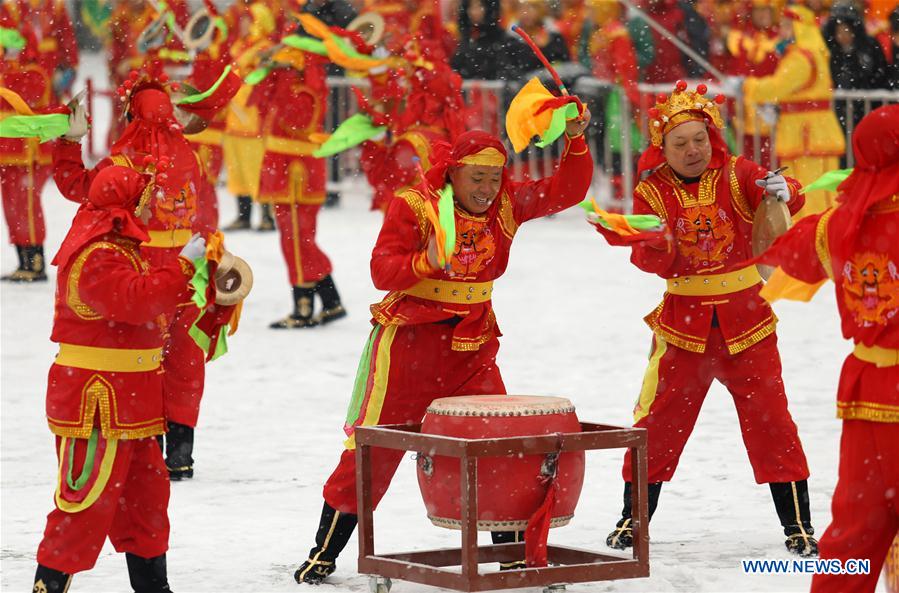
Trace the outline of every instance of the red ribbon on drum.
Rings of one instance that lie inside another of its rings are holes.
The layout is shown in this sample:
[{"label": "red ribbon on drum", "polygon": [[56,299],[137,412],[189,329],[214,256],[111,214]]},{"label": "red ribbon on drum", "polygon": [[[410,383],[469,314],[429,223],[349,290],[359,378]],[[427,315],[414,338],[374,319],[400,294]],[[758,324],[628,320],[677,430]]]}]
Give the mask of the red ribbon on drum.
[{"label": "red ribbon on drum", "polygon": [[562,448],[562,433],[555,433],[557,440],[557,451],[547,455],[542,467],[539,480],[546,485],[546,494],[542,504],[529,519],[525,532],[525,561],[527,567],[546,567],[548,560],[547,554],[548,534],[557,499],[559,484],[556,479],[558,471],[558,458]]}]

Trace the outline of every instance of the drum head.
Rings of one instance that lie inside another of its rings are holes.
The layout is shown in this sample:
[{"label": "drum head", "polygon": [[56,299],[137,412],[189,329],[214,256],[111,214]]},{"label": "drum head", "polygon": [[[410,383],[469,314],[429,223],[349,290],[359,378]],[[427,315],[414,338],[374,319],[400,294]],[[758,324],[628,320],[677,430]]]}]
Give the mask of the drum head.
[{"label": "drum head", "polygon": [[459,416],[520,416],[559,414],[575,412],[575,408],[568,398],[548,396],[488,395],[477,395],[442,398],[434,400],[427,409],[427,414]]},{"label": "drum head", "polygon": [[[787,204],[773,197],[766,197],[757,208],[754,216],[752,236],[752,247],[753,255],[757,256],[764,252],[774,241],[778,237],[786,232],[791,227],[791,217]],[[761,275],[766,281],[773,272],[774,268],[766,265],[756,265]]]}]

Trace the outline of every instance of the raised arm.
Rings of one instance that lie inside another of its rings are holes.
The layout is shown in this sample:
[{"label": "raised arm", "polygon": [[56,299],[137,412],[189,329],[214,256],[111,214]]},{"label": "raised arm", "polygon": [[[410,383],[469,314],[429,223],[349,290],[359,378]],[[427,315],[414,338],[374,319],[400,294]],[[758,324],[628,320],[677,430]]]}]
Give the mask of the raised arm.
[{"label": "raised arm", "polygon": [[53,176],[58,188],[63,196],[68,200],[79,203],[86,202],[90,185],[99,169],[87,169],[83,162],[81,144],[60,138],[56,140],[53,149]]},{"label": "raised arm", "polygon": [[526,221],[558,212],[577,204],[584,199],[589,188],[594,168],[593,161],[583,133],[573,138],[566,137],[565,148],[557,169],[552,176],[540,180],[523,183],[512,192],[513,200],[513,210],[516,222],[520,224]]}]

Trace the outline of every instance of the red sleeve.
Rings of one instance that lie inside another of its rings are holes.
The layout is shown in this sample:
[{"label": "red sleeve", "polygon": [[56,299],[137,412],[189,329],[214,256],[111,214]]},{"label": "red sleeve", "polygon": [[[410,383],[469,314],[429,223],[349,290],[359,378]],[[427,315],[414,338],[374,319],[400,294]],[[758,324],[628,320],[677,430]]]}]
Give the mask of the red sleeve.
[{"label": "red sleeve", "polygon": [[[828,278],[828,273],[821,261],[821,255],[829,259],[829,254],[819,254],[819,249],[825,249],[824,245],[819,245],[818,236],[819,223],[826,226],[826,219],[822,221],[822,217],[831,211],[825,213],[807,216],[803,218],[786,233],[777,238],[773,244],[757,260],[761,262],[779,266],[791,277],[810,284],[814,284]],[[825,227],[821,232],[827,232]]]},{"label": "red sleeve", "polygon": [[89,255],[84,266],[78,288],[81,299],[105,319],[136,325],[152,322],[161,314],[173,310],[180,304],[189,301],[188,282],[193,271],[191,264],[170,263],[160,266],[154,266],[148,274],[142,274],[135,269],[128,257],[116,250],[110,249],[98,249]]},{"label": "red sleeve", "polygon": [[557,170],[551,177],[518,185],[512,192],[514,216],[518,224],[561,211],[575,205],[584,199],[591,183],[593,172],[593,160],[583,134],[573,138],[566,138],[566,145]]},{"label": "red sleeve", "polygon": [[[764,189],[756,185],[755,181],[764,178],[769,170],[741,156],[735,160],[734,167],[738,182],[753,211],[758,207],[765,195]],[[805,196],[800,193],[802,186],[796,179],[786,176],[785,177],[790,188],[791,198],[787,205],[791,214],[798,212],[805,203]]]},{"label": "red sleeve", "polygon": [[426,246],[422,244],[420,223],[415,213],[405,199],[397,196],[392,199],[389,206],[371,258],[371,274],[375,287],[381,290],[401,290],[409,288],[434,271],[427,265]]},{"label": "red sleeve", "polygon": [[[631,262],[640,269],[646,272],[664,276],[674,262],[676,256],[675,241],[669,228],[650,239],[632,244]],[[658,215],[636,190],[633,197],[633,206],[634,214],[649,214]]]},{"label": "red sleeve", "polygon": [[59,190],[66,199],[79,203],[86,202],[90,185],[98,171],[109,164],[109,159],[104,159],[93,169],[87,169],[83,164],[81,144],[63,139],[54,141],[52,157],[53,157],[53,176]]}]

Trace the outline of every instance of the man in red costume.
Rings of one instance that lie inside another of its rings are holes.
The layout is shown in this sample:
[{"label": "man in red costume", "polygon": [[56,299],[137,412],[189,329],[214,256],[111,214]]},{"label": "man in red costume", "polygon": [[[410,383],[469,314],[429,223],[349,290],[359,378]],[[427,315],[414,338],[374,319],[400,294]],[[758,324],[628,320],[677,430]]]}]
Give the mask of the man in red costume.
[{"label": "man in red costume", "polygon": [[[120,89],[129,123],[122,135],[111,148],[111,156],[99,162],[93,170],[85,169],[78,137],[61,138],[54,149],[54,178],[63,196],[77,202],[85,201],[90,184],[99,171],[111,165],[125,166],[146,173],[150,166],[166,169],[156,179],[156,199],[152,202],[147,241],[140,246],[143,256],[156,266],[175,261],[181,249],[196,232],[207,237],[216,230],[217,219],[214,193],[207,181],[203,168],[178,124],[170,95],[178,83],[167,84],[167,76],[152,69],[150,73],[133,73]],[[166,460],[172,480],[193,477],[193,445],[205,375],[204,362],[205,354],[188,333],[201,312],[193,302],[169,311],[169,332],[163,365],[166,415],[169,422],[166,440]],[[224,106],[240,85],[239,79],[232,71],[212,94],[202,101],[176,107],[209,119]]]},{"label": "man in red costume", "polygon": [[[335,561],[357,525],[354,427],[388,423],[419,422],[432,399],[451,396],[506,393],[496,361],[500,334],[491,304],[493,281],[505,272],[513,239],[521,223],[566,209],[582,200],[591,182],[593,162],[582,133],[589,121],[589,111],[579,119],[567,122],[565,151],[554,176],[524,183],[511,182],[506,151],[500,139],[480,130],[462,133],[450,148],[444,143],[434,148],[435,160],[423,183],[398,195],[391,203],[371,258],[372,277],[376,288],[390,291],[384,299],[371,307],[374,325],[360,365],[345,427],[348,437],[338,465],[324,486],[324,504],[316,540],[308,558],[294,574],[297,582],[320,583],[335,570]],[[454,197],[455,250],[446,256],[446,269],[439,266],[436,233],[425,211],[436,202],[436,191],[450,184]],[[376,506],[384,495],[402,457],[402,452],[383,449],[373,451],[373,501]],[[438,373],[418,373],[416,369],[443,369]]]},{"label": "man in red costume", "polygon": [[159,322],[174,308],[190,300],[189,282],[194,271],[191,261],[206,252],[203,239],[199,235],[181,249],[180,256],[155,266],[142,257],[140,243],[147,241],[148,203],[153,193],[152,180],[130,168],[109,165],[96,175],[53,262],[59,269],[51,340],[59,344],[59,353],[49,371],[46,410],[49,427],[56,437],[59,465],[54,509],[48,516],[44,537],[38,548],[34,592],[65,593],[74,573],[92,569],[108,536],[117,552],[125,552],[132,589],[143,593],[168,591],[166,560],[169,532],[169,480],[156,437],[165,431],[162,363],[165,324]]},{"label": "man in red costume", "polygon": [[[829,278],[834,282],[843,335],[856,345],[843,364],[837,395],[837,416],[843,420],[838,482],[832,499],[832,521],[819,542],[822,559],[870,559],[869,574],[814,574],[811,589],[813,593],[873,592],[892,541],[899,533],[899,508],[896,504],[896,494],[899,490],[899,242],[895,241],[899,223],[899,104],[871,111],[855,129],[852,140],[856,166],[852,174],[839,186],[838,206],[805,218],[778,240],[759,260],[778,265],[789,286],[791,278],[814,286],[811,292]],[[783,294],[771,281],[762,294],[772,300]],[[808,300],[812,295],[807,292],[798,300]]]},{"label": "man in red costume", "polygon": [[[310,135],[322,133],[328,96],[324,58],[292,47],[283,47],[270,57],[273,68],[267,77],[255,87],[247,104],[258,107],[263,119],[261,127],[265,146],[258,196],[258,202],[273,204],[293,298],[294,308],[292,313],[270,325],[271,329],[302,329],[332,322],[347,315],[331,275],[332,264],[316,242],[317,216],[325,200],[326,178],[326,161],[311,155],[318,146],[310,139]],[[314,315],[314,302],[316,294],[321,299],[321,310]]]},{"label": "man in red costume", "polygon": [[[57,103],[61,94],[69,90],[78,61],[78,51],[73,30],[63,2],[44,0],[17,0],[0,4],[0,27],[17,31],[25,41],[24,49],[3,48],[0,60],[0,87],[6,87],[18,94],[31,109],[41,113]],[[0,143],[0,190],[11,243],[17,248],[18,268],[10,274],[3,276],[1,280],[15,282],[46,281],[44,252],[45,226],[40,198],[42,190],[50,175],[50,144],[39,145],[37,139],[15,139],[1,138]],[[0,97],[0,118],[12,112],[12,105]]]},{"label": "man in red costume", "polygon": [[[632,249],[631,261],[640,269],[666,279],[668,287],[661,304],[645,318],[654,335],[651,355],[634,415],[635,427],[648,429],[649,512],[654,514],[662,483],[671,480],[712,381],[718,379],[732,395],[740,421],[743,439],[758,484],[769,484],[790,552],[810,556],[818,553],[810,520],[807,481],[809,473],[797,430],[788,411],[775,332],[776,317],[759,294],[762,280],[755,267],[742,264],[752,255],[750,243],[754,213],[766,194],[777,194],[795,212],[804,204],[797,181],[772,174],[746,159],[729,155],[720,132],[723,122],[715,102],[705,98],[705,84],[692,91],[680,80],[671,96],[659,95],[659,102],[649,112],[652,144],[640,158],[641,179],[634,193],[634,213],[658,215],[662,227],[625,240],[597,224],[596,228],[613,245],[628,244]],[[624,510],[615,530],[608,536],[607,544],[620,550],[632,546],[630,451],[624,462]]]}]

